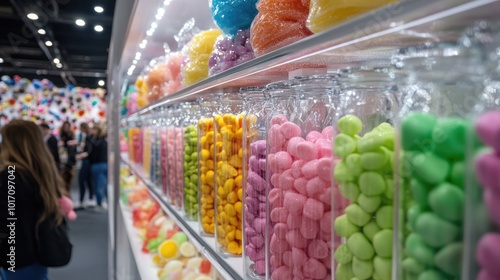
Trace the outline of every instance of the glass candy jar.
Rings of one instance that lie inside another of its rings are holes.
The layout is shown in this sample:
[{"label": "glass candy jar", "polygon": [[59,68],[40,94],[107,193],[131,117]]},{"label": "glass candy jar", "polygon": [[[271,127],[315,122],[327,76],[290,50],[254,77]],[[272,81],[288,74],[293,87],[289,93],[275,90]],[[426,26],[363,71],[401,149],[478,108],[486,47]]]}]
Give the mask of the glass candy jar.
[{"label": "glass candy jar", "polygon": [[184,131],[183,140],[183,172],[184,210],[186,216],[188,220],[198,220],[199,211],[198,190],[198,175],[199,171],[198,156],[198,131],[196,127],[200,114],[200,108],[198,104],[194,103],[191,103],[185,106],[186,112],[183,122]]}]

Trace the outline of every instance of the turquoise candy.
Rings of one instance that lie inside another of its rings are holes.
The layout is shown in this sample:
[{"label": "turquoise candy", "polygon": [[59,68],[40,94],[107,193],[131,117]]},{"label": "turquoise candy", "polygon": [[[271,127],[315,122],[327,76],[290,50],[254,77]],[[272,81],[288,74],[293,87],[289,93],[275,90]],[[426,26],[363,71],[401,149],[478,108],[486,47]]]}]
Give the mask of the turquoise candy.
[{"label": "turquoise candy", "polygon": [[423,209],[427,208],[429,204],[428,201],[429,187],[422,183],[416,179],[412,179],[411,182],[411,189],[414,201],[418,203]]},{"label": "turquoise candy", "polygon": [[353,273],[358,279],[363,280],[369,279],[372,275],[374,271],[374,268],[372,260],[361,260],[355,257],[353,259],[352,267]]},{"label": "turquoise candy", "polygon": [[386,165],[389,160],[387,155],[384,150],[380,148],[375,151],[371,152],[368,152],[361,154],[361,163],[362,167],[366,170],[373,171],[378,170],[382,168]]},{"label": "turquoise candy", "polygon": [[368,213],[363,210],[359,205],[355,204],[352,204],[345,208],[345,213],[348,217],[349,221],[355,225],[362,227],[363,226],[369,222],[372,216]]},{"label": "turquoise candy", "polygon": [[420,280],[445,280],[450,279],[443,274],[435,270],[427,270],[423,272],[422,272],[417,279]]},{"label": "turquoise candy", "polygon": [[393,239],[393,232],[392,230],[384,229],[379,232],[374,236],[373,240],[373,244],[376,254],[381,257],[388,258],[392,257]]},{"label": "turquoise candy", "polygon": [[361,233],[360,232],[356,232],[349,237],[347,241],[347,244],[353,255],[354,256],[361,260],[368,260],[372,259],[375,253],[373,248],[371,244],[367,238]]},{"label": "turquoise candy", "polygon": [[337,125],[340,131],[341,132],[350,136],[353,136],[359,133],[362,129],[362,122],[357,116],[351,115],[346,115],[338,120]]},{"label": "turquoise candy", "polygon": [[455,185],[460,186],[463,190],[463,187],[465,183],[465,163],[462,161],[458,161],[453,164],[451,169],[450,178],[450,182],[454,184]]},{"label": "turquoise candy", "polygon": [[449,159],[463,159],[465,154],[466,134],[466,124],[463,119],[455,118],[447,118],[445,119],[439,119],[434,128],[432,134],[432,139],[435,146],[434,152],[440,156]]},{"label": "turquoise candy", "polygon": [[360,192],[359,188],[356,183],[342,183],[341,185],[340,183],[339,189],[340,193],[346,198],[351,201],[357,201],[360,194]]},{"label": "turquoise candy", "polygon": [[392,229],[393,225],[393,207],[391,206],[382,206],[376,213],[376,219],[375,219],[378,225],[383,229]]},{"label": "turquoise candy", "polygon": [[340,280],[351,280],[354,276],[352,269],[352,264],[350,263],[346,263],[348,264],[338,264],[335,273],[335,279]]},{"label": "turquoise candy", "polygon": [[345,214],[336,218],[334,224],[334,228],[338,235],[344,237],[348,237],[357,232],[359,232],[359,227],[350,222],[346,214]]},{"label": "turquoise candy", "polygon": [[374,220],[371,221],[363,227],[363,233],[369,240],[373,242],[374,236],[379,232],[382,230]]},{"label": "turquoise candy", "polygon": [[374,259],[374,273],[378,276],[380,280],[391,280],[392,272],[392,259],[390,258],[384,258],[377,256]]},{"label": "turquoise candy", "polygon": [[362,209],[366,212],[369,213],[373,213],[380,207],[381,203],[381,197],[379,196],[366,196],[366,195],[362,193],[357,198],[357,202]]},{"label": "turquoise candy", "polygon": [[334,171],[334,180],[341,183],[351,182],[355,180],[355,176],[350,171],[342,160],[335,164]]},{"label": "turquoise candy", "polygon": [[436,253],[434,260],[434,262],[437,268],[446,273],[453,276],[460,276],[462,264],[462,259],[463,247],[461,242],[456,242],[458,243],[453,243],[446,246]]},{"label": "turquoise candy", "polygon": [[450,164],[446,160],[431,153],[413,153],[410,159],[410,165],[413,175],[422,182],[430,185],[434,185],[444,181],[447,177],[450,169]]},{"label": "turquoise candy", "polygon": [[337,262],[340,264],[347,264],[351,262],[353,258],[352,252],[350,250],[346,244],[341,244],[337,249],[335,252],[334,257],[336,262]]},{"label": "turquoise candy", "polygon": [[361,162],[361,155],[356,153],[354,153],[347,156],[344,161],[350,173],[351,173],[355,176],[359,176],[363,171],[363,170]]},{"label": "turquoise candy", "polygon": [[433,249],[426,245],[420,236],[414,233],[412,233],[406,238],[405,243],[405,250],[408,255],[413,258],[420,263],[425,266],[430,266],[434,264],[433,259],[434,261],[434,253]]},{"label": "turquoise candy", "polygon": [[356,140],[352,137],[348,135],[344,134],[338,134],[334,139],[334,144],[333,148],[336,155],[342,158],[344,158],[350,154],[356,151]]},{"label": "turquoise candy", "polygon": [[402,266],[403,270],[412,274],[418,274],[424,271],[425,270],[425,266],[414,258],[409,257],[404,260],[403,259]]},{"label": "turquoise candy", "polygon": [[376,172],[370,171],[366,172],[363,172],[359,177],[359,185],[361,192],[368,196],[372,196],[379,195],[383,194],[386,188],[386,183],[383,176],[380,174]]},{"label": "turquoise candy", "polygon": [[430,114],[423,113],[417,112],[413,112],[404,119],[401,124],[401,144],[404,150],[415,150],[426,151],[432,136],[433,129],[437,122],[436,117]]},{"label": "turquoise candy", "polygon": [[429,204],[434,212],[440,217],[446,220],[454,222],[460,221],[463,219],[464,211],[464,192],[458,187],[446,182],[441,184],[432,190],[429,195]]},{"label": "turquoise candy", "polygon": [[460,234],[460,230],[457,226],[452,223],[445,220],[439,217],[433,213],[422,213],[418,218],[416,222],[415,231],[417,233],[421,236],[424,242],[428,245],[432,247],[439,248],[446,245],[450,243],[458,238]]},{"label": "turquoise candy", "polygon": [[424,212],[421,207],[422,206],[417,205],[413,205],[408,209],[407,214],[408,223],[410,226],[410,230],[413,231],[415,230],[416,224],[417,221],[419,216]]}]

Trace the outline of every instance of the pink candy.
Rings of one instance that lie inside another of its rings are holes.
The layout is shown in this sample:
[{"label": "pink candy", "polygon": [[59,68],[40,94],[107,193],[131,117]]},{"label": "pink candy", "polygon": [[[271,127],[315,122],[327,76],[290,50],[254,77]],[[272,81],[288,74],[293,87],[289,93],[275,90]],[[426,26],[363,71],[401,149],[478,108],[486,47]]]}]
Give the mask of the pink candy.
[{"label": "pink candy", "polygon": [[297,156],[305,161],[308,161],[319,158],[319,147],[313,143],[305,141],[304,142],[298,143],[297,146]]},{"label": "pink candy", "polygon": [[496,233],[495,234],[491,233],[483,236],[478,245],[477,253],[477,260],[486,271],[493,276],[496,276],[496,279],[500,279],[500,234]]},{"label": "pink candy", "polygon": [[491,111],[482,115],[476,122],[476,128],[477,132],[484,143],[490,146],[496,150],[496,151],[500,151],[500,111]]},{"label": "pink candy", "polygon": [[500,176],[498,172],[500,171],[500,157],[498,157],[492,153],[490,154],[484,154],[479,156],[476,161],[476,174],[480,182],[484,187],[491,188],[496,192],[500,194]]}]

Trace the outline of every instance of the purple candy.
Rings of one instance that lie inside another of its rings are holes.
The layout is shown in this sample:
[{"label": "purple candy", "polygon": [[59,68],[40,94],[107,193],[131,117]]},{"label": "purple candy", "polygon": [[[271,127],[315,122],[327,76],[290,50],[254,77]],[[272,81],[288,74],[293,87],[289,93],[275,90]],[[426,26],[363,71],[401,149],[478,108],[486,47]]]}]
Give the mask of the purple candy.
[{"label": "purple candy", "polygon": [[266,181],[256,173],[252,171],[250,171],[248,175],[248,183],[252,185],[256,191],[262,192],[266,187]]},{"label": "purple candy", "polygon": [[495,279],[500,279],[500,234],[496,233],[490,233],[483,236],[478,245],[476,253],[476,257],[482,268],[489,272],[489,274],[498,277]]}]

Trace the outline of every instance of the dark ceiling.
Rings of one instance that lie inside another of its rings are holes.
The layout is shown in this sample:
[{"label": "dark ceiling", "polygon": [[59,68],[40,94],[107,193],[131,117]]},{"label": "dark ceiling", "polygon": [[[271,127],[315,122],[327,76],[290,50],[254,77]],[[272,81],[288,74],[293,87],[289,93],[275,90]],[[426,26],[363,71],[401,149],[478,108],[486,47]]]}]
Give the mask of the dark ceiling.
[{"label": "dark ceiling", "polygon": [[[40,79],[47,78],[60,87],[70,84],[77,86],[94,88],[98,87],[98,80],[106,80],[108,55],[115,4],[115,0],[1,0],[0,5],[0,62],[0,75],[17,75],[31,79]],[[38,17],[37,21],[27,18],[29,13],[35,13]],[[77,19],[82,19],[86,22],[84,26],[79,26],[75,23]],[[94,9],[95,5],[104,8],[103,13],[97,13]],[[96,32],[93,28],[97,25],[103,26],[103,32]],[[46,46],[45,41],[51,41],[53,46]],[[39,34],[39,29],[45,30],[45,34]],[[60,65],[54,62],[56,58],[60,60]]]}]

